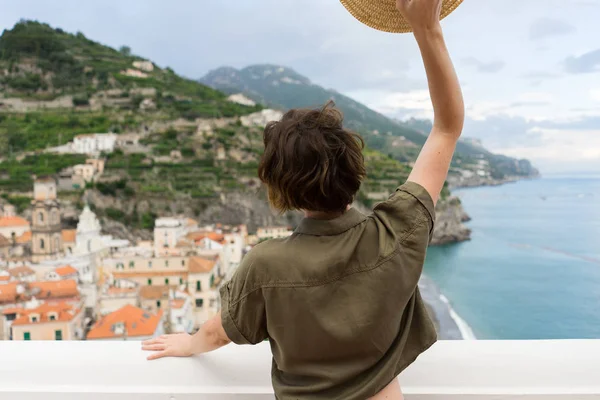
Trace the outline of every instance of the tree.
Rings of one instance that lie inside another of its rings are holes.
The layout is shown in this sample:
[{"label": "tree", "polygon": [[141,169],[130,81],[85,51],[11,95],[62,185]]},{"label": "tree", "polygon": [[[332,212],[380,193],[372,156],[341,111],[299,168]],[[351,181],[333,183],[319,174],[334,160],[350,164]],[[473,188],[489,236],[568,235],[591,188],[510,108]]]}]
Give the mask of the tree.
[{"label": "tree", "polygon": [[126,56],[130,56],[131,54],[131,48],[128,46],[122,46],[119,48],[119,52],[124,55]]}]

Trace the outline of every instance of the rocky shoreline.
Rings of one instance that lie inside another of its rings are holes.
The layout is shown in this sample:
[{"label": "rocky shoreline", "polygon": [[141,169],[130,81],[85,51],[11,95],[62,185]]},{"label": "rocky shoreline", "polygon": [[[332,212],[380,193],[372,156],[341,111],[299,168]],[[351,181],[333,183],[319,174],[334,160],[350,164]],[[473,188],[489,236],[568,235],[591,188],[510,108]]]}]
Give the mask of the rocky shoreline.
[{"label": "rocky shoreline", "polygon": [[450,189],[470,188],[488,186],[498,186],[509,183],[513,183],[522,180],[533,179],[537,179],[541,175],[537,174],[538,175],[524,176],[507,176],[501,179],[497,179],[489,177],[482,177],[477,175],[467,178],[462,177],[458,178],[454,177],[448,177],[448,184]]},{"label": "rocky shoreline", "polygon": [[436,207],[436,219],[434,227],[433,237],[431,243],[432,246],[454,243],[470,240],[471,230],[463,224],[471,219],[465,211],[459,198],[455,196],[452,196],[439,202]]}]

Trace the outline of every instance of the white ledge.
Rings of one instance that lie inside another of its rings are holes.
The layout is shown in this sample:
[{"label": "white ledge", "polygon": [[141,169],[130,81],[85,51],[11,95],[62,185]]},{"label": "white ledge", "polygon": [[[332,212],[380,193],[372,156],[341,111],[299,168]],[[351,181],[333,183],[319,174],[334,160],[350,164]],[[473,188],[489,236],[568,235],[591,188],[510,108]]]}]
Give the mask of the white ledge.
[{"label": "white ledge", "polygon": [[[267,343],[256,346],[228,346],[215,352],[193,358],[146,361],[147,354],[140,350],[140,342],[6,342],[0,342],[0,399],[21,400],[77,400],[81,399],[132,400],[144,399],[155,400],[239,400],[244,399],[261,400],[274,398],[270,380],[271,354]],[[439,342],[423,355],[401,375],[400,380],[407,400],[483,400],[600,399],[600,340],[571,340],[567,341],[457,341]]]}]

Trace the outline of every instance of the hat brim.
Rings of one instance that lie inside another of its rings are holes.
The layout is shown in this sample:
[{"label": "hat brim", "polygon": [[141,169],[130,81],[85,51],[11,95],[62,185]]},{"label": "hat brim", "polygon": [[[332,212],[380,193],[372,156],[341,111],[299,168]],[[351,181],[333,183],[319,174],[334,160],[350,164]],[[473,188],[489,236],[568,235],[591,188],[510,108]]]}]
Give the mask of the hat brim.
[{"label": "hat brim", "polygon": [[[405,33],[412,32],[412,27],[403,17],[396,7],[396,0],[340,0],[341,4],[358,20],[364,24],[370,27],[381,31],[393,33]],[[440,17],[440,21],[451,13],[461,4],[463,0],[444,0]]]}]

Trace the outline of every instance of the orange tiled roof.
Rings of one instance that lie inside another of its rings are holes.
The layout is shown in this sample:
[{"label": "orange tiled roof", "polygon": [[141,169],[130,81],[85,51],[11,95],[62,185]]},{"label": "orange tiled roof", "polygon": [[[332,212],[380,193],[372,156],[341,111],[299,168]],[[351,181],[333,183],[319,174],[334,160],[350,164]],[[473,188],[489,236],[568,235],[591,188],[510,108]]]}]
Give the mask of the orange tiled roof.
[{"label": "orange tiled roof", "polygon": [[14,277],[17,278],[21,278],[27,276],[29,276],[35,274],[34,270],[27,266],[19,266],[21,267],[16,267],[8,270],[9,274]]},{"label": "orange tiled roof", "polygon": [[19,244],[25,244],[31,242],[32,238],[32,233],[31,231],[27,231],[23,233],[23,234],[16,238],[16,242]]},{"label": "orange tiled roof", "polygon": [[73,297],[79,297],[79,291],[75,280],[63,280],[60,281],[31,282],[29,285],[33,295],[38,299],[51,299]]},{"label": "orange tiled roof", "polygon": [[144,286],[140,289],[140,293],[139,295],[141,299],[148,300],[154,300],[168,297],[169,291],[174,286],[169,286],[163,285],[165,286]]},{"label": "orange tiled roof", "polygon": [[9,281],[11,277],[9,276],[11,275],[0,275],[0,282],[5,281]]},{"label": "orange tiled roof", "polygon": [[58,275],[62,277],[76,274],[79,272],[75,268],[69,265],[65,265],[67,266],[62,266],[55,269],[55,271]]},{"label": "orange tiled roof", "polygon": [[17,290],[18,282],[11,283],[5,284],[0,285],[0,304],[6,303],[11,304],[9,303],[14,303],[17,299],[18,295]]},{"label": "orange tiled roof", "polygon": [[190,273],[206,273],[211,271],[214,267],[216,263],[216,259],[209,259],[197,256],[194,256],[189,258],[189,265],[188,269]]},{"label": "orange tiled roof", "polygon": [[74,229],[69,229],[71,230],[62,230],[61,234],[62,236],[62,241],[65,242],[69,243],[77,241],[76,240],[76,232],[78,232]]},{"label": "orange tiled roof", "polygon": [[[24,309],[19,312],[19,317],[15,319],[12,323],[13,326],[18,325],[24,325],[35,324],[58,321],[61,322],[67,322],[72,320],[82,309],[78,307],[67,303],[60,303],[55,305],[47,304],[43,304],[34,309],[26,310]],[[39,314],[38,322],[31,322],[29,318],[30,314]],[[51,320],[50,317],[54,313],[56,313],[55,320]]]},{"label": "orange tiled roof", "polygon": [[187,233],[186,238],[192,240],[196,242],[203,240],[204,238],[208,238],[213,241],[220,242],[224,240],[224,236],[225,235],[214,232],[192,232],[188,234]]},{"label": "orange tiled roof", "polygon": [[120,309],[101,318],[92,328],[87,335],[87,339],[105,339],[119,337],[123,336],[115,333],[114,325],[123,323],[127,337],[146,336],[150,336],[155,333],[162,318],[162,310],[157,314],[151,314],[137,307],[130,305],[126,305]]},{"label": "orange tiled roof", "polygon": [[9,307],[11,308],[6,308],[2,310],[2,314],[4,315],[11,314],[15,314],[20,312],[24,310],[24,308],[22,307]]},{"label": "orange tiled roof", "polygon": [[25,226],[30,226],[29,222],[25,219],[17,216],[12,216],[10,217],[0,217],[0,227]]}]

